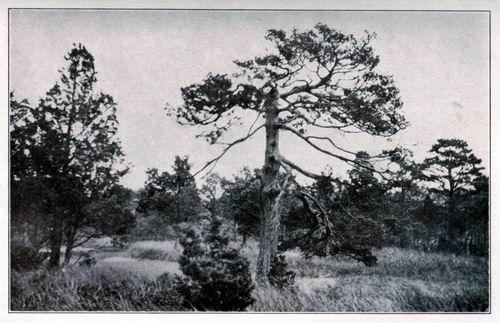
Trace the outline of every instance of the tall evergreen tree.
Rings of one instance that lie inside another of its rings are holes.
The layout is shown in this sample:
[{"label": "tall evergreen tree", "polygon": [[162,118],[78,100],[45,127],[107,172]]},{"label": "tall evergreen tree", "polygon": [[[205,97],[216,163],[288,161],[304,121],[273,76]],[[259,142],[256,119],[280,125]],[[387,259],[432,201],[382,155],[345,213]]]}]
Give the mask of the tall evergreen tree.
[{"label": "tall evergreen tree", "polygon": [[94,58],[83,45],[75,45],[64,58],[68,65],[60,71],[60,79],[30,112],[33,116],[29,120],[36,130],[31,135],[30,144],[37,149],[26,149],[34,174],[41,179],[52,194],[41,197],[46,205],[48,226],[50,233],[50,256],[49,265],[57,268],[59,264],[62,244],[66,241],[68,254],[70,254],[74,239],[88,215],[84,210],[89,204],[106,196],[126,170],[117,170],[123,159],[120,142],[117,137],[118,123],[116,116],[116,104],[110,95],[99,93],[94,89],[97,81]]},{"label": "tall evergreen tree", "polygon": [[447,237],[443,237],[443,244],[448,245],[459,239],[465,234],[467,224],[463,217],[464,212],[462,203],[468,192],[474,188],[473,182],[482,176],[481,171],[484,168],[480,166],[482,160],[475,156],[465,141],[458,139],[440,139],[432,147],[430,151],[434,156],[424,159],[424,173],[427,181],[433,184],[431,191],[441,197],[446,206],[447,210],[446,225]]}]

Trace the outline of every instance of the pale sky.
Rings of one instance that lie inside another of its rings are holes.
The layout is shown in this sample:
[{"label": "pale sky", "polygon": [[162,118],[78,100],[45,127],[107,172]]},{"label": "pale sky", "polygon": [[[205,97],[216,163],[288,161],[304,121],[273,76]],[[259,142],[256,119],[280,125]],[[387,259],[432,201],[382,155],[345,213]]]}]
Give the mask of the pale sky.
[{"label": "pale sky", "polygon": [[[485,167],[489,167],[489,86],[488,13],[432,12],[265,12],[235,11],[102,11],[12,10],[10,17],[10,87],[18,98],[27,98],[34,105],[58,79],[57,70],[64,66],[64,56],[74,43],[82,43],[94,55],[98,77],[97,88],[113,96],[118,104],[119,134],[127,160],[134,167],[122,180],[123,185],[136,189],[143,186],[146,169],[152,167],[170,171],[175,155],[190,155],[194,171],[220,152],[221,146],[212,146],[201,139],[195,139],[198,129],[179,125],[163,111],[167,102],[175,106],[180,103],[180,87],[201,81],[208,73],[230,73],[236,71],[233,60],[249,59],[264,54],[267,43],[264,38],[266,31],[272,28],[289,30],[294,27],[302,30],[312,28],[318,21],[343,32],[361,35],[365,29],[378,34],[372,45],[381,60],[378,70],[393,75],[404,103],[403,113],[411,125],[388,141],[384,138],[372,138],[364,135],[332,136],[338,143],[353,150],[366,150],[372,153],[400,144],[414,150],[417,161],[425,158],[432,144],[439,138],[458,138],[466,140]],[[264,155],[263,133],[231,151],[219,162],[215,171],[228,177],[244,166],[261,167]],[[346,169],[342,162],[320,155],[292,138],[283,136],[281,150],[285,156],[309,170],[319,172],[328,164],[341,175]],[[235,134],[244,129],[235,129]]]}]

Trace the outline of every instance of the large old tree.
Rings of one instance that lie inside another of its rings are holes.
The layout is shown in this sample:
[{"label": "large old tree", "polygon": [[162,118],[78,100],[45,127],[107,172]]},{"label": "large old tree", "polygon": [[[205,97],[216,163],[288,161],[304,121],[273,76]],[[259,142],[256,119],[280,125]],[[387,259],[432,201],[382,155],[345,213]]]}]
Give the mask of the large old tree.
[{"label": "large old tree", "polygon": [[266,55],[245,61],[234,61],[240,72],[234,75],[209,74],[201,83],[181,88],[184,104],[175,109],[169,109],[180,124],[202,126],[206,129],[202,134],[211,144],[220,143],[220,139],[233,124],[241,123],[241,111],[253,111],[256,116],[246,135],[227,144],[219,156],[208,162],[201,171],[209,170],[232,147],[247,140],[259,131],[266,131],[265,157],[261,177],[261,189],[263,217],[257,271],[258,278],[265,280],[269,271],[271,262],[277,251],[280,218],[279,205],[288,181],[286,176],[279,176],[280,170],[294,170],[314,179],[323,179],[325,175],[318,175],[306,170],[280,153],[279,142],[281,132],[290,133],[316,150],[335,159],[357,166],[354,153],[343,148],[329,137],[308,134],[311,129],[326,129],[344,134],[355,133],[365,133],[378,136],[390,136],[407,125],[400,112],[402,105],[398,90],[391,77],[378,73],[375,69],[380,61],[369,44],[375,35],[367,33],[361,38],[341,33],[323,24],[318,24],[311,30],[301,32],[294,30],[289,33],[281,30],[269,30],[265,38],[275,46]]}]

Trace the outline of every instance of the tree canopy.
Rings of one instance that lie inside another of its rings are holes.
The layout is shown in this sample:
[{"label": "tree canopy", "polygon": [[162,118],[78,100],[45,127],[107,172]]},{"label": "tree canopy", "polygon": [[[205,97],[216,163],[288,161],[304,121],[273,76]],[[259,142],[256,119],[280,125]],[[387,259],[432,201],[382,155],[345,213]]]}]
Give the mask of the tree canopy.
[{"label": "tree canopy", "polygon": [[[363,37],[357,38],[352,35],[346,35],[322,24],[317,24],[312,30],[301,32],[295,29],[290,33],[280,30],[270,30],[265,37],[274,45],[272,52],[254,59],[235,62],[240,71],[231,76],[210,73],[202,83],[190,85],[181,89],[184,104],[176,108],[168,107],[169,113],[175,116],[179,123],[189,125],[200,125],[207,129],[199,135],[204,137],[211,143],[217,143],[231,125],[241,122],[241,116],[236,111],[247,110],[255,111],[258,117],[249,129],[247,136],[238,139],[226,145],[226,150],[247,139],[265,126],[262,124],[258,125],[259,116],[264,116],[266,106],[265,102],[275,95],[277,103],[275,126],[292,134],[323,153],[355,165],[354,154],[328,138],[304,134],[312,128],[319,128],[335,130],[345,133],[362,132],[379,136],[389,136],[406,127],[407,123],[401,113],[402,104],[398,90],[391,76],[383,75],[375,71],[380,59],[375,53],[369,42],[376,36],[367,32]],[[295,164],[281,156],[282,161],[290,167],[300,170]],[[329,149],[322,148],[319,142],[329,144]]]},{"label": "tree canopy", "polygon": [[[430,151],[434,156],[425,159],[424,164],[426,177],[428,181],[436,183],[438,186],[434,191],[445,195],[449,200],[461,192],[471,187],[473,181],[481,175],[481,170],[485,168],[480,166],[481,160],[474,155],[466,142],[459,139],[440,139],[432,147]],[[448,204],[453,201],[448,200]]]}]

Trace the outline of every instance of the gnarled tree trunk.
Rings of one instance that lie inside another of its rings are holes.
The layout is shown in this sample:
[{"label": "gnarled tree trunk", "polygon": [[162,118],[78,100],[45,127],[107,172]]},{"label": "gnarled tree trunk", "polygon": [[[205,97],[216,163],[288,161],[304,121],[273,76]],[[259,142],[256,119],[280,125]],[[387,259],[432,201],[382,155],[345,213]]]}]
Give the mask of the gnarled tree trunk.
[{"label": "gnarled tree trunk", "polygon": [[267,281],[267,277],[269,272],[272,260],[277,252],[280,223],[279,200],[281,189],[279,181],[280,157],[279,151],[278,102],[279,93],[274,87],[270,92],[269,97],[265,103],[265,112],[266,122],[265,126],[266,132],[266,141],[265,160],[263,170],[261,192],[263,203],[263,218],[261,222],[259,250],[259,254],[257,262],[257,279],[260,281]]}]

